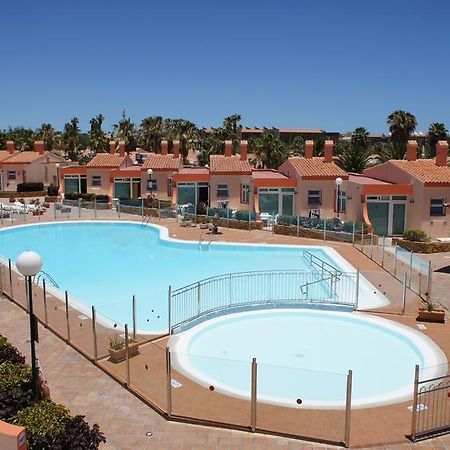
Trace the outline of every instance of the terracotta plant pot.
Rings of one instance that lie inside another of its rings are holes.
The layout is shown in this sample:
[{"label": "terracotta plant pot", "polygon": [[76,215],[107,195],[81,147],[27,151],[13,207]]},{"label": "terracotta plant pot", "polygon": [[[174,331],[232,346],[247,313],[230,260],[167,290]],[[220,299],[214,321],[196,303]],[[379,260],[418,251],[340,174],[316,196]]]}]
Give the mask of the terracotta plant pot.
[{"label": "terracotta plant pot", "polygon": [[[124,348],[117,350],[110,348],[109,349],[109,354],[110,358],[109,359],[111,362],[116,363],[123,361],[126,359],[126,349],[124,346]],[[129,346],[129,357],[131,357],[135,356],[139,354],[139,347],[140,343],[135,341],[130,341]]]},{"label": "terracotta plant pot", "polygon": [[430,322],[441,323],[445,323],[445,311],[440,309],[436,309],[430,311],[425,308],[420,308],[418,312],[417,320],[421,321]]}]

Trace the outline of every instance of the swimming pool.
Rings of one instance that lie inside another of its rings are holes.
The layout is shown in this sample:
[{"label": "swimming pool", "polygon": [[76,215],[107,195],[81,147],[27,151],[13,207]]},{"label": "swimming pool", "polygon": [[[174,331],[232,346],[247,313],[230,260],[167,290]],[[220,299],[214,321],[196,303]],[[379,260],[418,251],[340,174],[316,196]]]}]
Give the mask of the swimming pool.
[{"label": "swimming pool", "polygon": [[[91,305],[114,322],[131,324],[132,318],[131,298],[135,294],[137,307],[137,327],[139,331],[148,333],[166,331],[168,323],[167,293],[170,284],[174,289],[214,275],[234,272],[278,269],[283,270],[293,269],[311,271],[311,267],[302,256],[304,248],[343,271],[354,272],[354,268],[350,265],[333,249],[326,247],[281,246],[256,244],[212,243],[205,252],[199,250],[198,242],[187,242],[169,238],[167,229],[156,225],[143,226],[134,222],[107,222],[82,221],[19,226],[5,229],[0,232],[0,255],[13,260],[24,250],[33,250],[41,254],[44,264],[42,269],[49,273],[63,290],[68,290],[70,296],[86,307],[87,314]],[[388,303],[387,298],[361,277],[360,290],[360,307],[373,308]]]},{"label": "swimming pool", "polygon": [[[257,397],[259,401],[293,407],[298,407],[297,399],[301,400],[302,408],[343,408],[345,404],[347,370],[353,370],[352,407],[365,407],[398,402],[412,397],[415,364],[423,368],[447,363],[445,355],[431,339],[411,328],[380,318],[361,313],[309,310],[287,309],[244,312],[210,320],[178,335],[172,336],[170,342],[171,353],[175,368],[203,386],[213,386],[219,392],[234,396],[250,398],[250,369],[252,358],[256,358],[258,365]],[[439,370],[446,371],[446,365],[429,371],[431,377],[440,375]]]}]

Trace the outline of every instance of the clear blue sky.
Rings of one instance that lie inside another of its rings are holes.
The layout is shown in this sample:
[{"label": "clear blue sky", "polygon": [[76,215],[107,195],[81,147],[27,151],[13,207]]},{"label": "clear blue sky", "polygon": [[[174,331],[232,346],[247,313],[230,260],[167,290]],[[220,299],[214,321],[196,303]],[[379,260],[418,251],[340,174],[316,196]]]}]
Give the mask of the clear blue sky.
[{"label": "clear blue sky", "polygon": [[0,35],[0,128],[22,125],[35,128],[43,122],[50,122],[59,129],[73,116],[79,116],[81,128],[87,130],[91,116],[102,113],[106,116],[106,128],[117,122],[123,109],[136,123],[149,114],[175,118],[184,117],[202,126],[218,126],[226,115],[238,113],[243,116],[243,125],[325,129],[331,131],[347,131],[363,125],[372,132],[386,132],[386,116],[396,109],[405,109],[416,115],[422,132],[434,121],[450,124],[450,0],[361,0],[195,1],[79,0],[27,1],[2,1]]}]

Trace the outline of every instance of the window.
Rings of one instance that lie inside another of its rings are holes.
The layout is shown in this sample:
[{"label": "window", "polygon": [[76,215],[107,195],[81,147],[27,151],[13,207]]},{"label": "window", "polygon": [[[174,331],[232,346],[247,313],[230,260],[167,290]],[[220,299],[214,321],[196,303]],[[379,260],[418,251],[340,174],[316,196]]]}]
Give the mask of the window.
[{"label": "window", "polygon": [[218,184],[217,191],[217,197],[220,198],[228,197],[228,185],[226,184]]},{"label": "window", "polygon": [[247,184],[241,184],[241,203],[244,204],[249,204],[249,198],[250,186]]},{"label": "window", "polygon": [[10,180],[16,180],[16,172],[13,170],[8,170],[7,173],[7,179]]},{"label": "window", "polygon": [[339,212],[341,212],[345,213],[346,211],[346,192],[344,191],[340,191],[339,194],[338,204],[338,208]]},{"label": "window", "polygon": [[445,216],[446,214],[445,215],[444,199],[440,198],[442,199],[431,199],[430,202],[430,216]]},{"label": "window", "polygon": [[170,177],[167,181],[167,193],[168,197],[172,197],[173,193],[173,181]]},{"label": "window", "polygon": [[308,205],[321,205],[321,190],[309,190],[308,193]]},{"label": "window", "polygon": [[101,176],[95,175],[93,175],[92,178],[92,187],[101,187]]},{"label": "window", "polygon": [[157,191],[157,180],[151,179],[149,180],[148,181],[148,190],[153,192],[156,191]]},{"label": "window", "polygon": [[87,180],[86,175],[64,175],[64,193],[87,193]]}]

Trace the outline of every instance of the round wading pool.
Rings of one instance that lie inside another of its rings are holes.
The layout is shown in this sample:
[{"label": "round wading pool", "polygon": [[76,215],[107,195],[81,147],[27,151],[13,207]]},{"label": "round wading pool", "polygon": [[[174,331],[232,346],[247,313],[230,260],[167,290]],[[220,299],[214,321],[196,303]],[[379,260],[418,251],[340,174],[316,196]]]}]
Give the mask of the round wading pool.
[{"label": "round wading pool", "polygon": [[440,375],[439,370],[446,370],[446,356],[433,341],[418,331],[391,321],[360,313],[285,309],[238,313],[210,320],[171,338],[170,346],[175,368],[203,386],[214,386],[215,390],[234,396],[250,398],[251,362],[254,357],[257,361],[257,391],[258,401],[296,407],[300,404],[304,407],[317,408],[341,408],[345,406],[346,390],[346,376],[349,369],[353,371],[353,384],[352,407],[366,407],[403,401],[412,397],[415,364],[421,367],[441,366],[429,375]]}]

